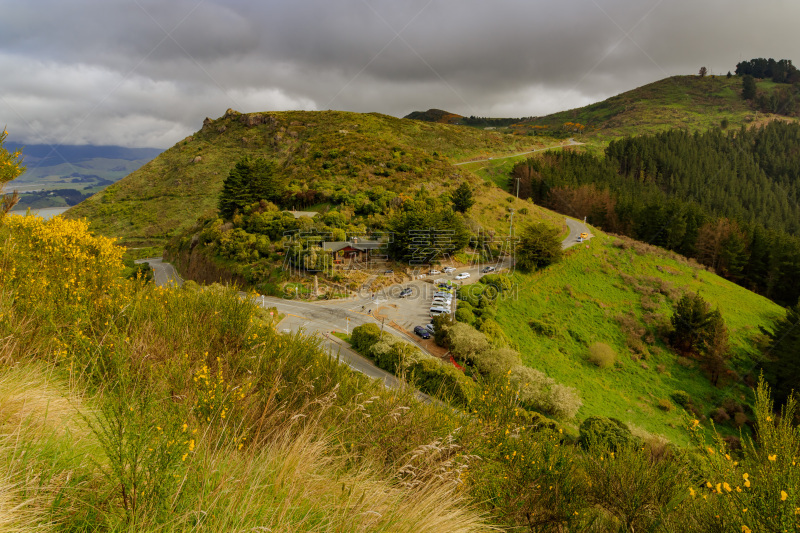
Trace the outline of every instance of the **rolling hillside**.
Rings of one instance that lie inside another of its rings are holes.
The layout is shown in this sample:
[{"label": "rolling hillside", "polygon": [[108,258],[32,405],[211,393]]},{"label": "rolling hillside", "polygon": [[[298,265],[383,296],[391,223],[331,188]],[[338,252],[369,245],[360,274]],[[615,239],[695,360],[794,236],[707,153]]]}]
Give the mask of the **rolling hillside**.
[{"label": "rolling hillside", "polygon": [[[678,127],[701,131],[714,127],[726,126],[731,127],[764,123],[773,120],[798,120],[780,115],[758,112],[751,103],[741,98],[742,78],[734,76],[730,78],[723,76],[672,76],[584,107],[560,112],[522,122],[514,127],[518,132],[551,132],[564,131],[564,123],[577,123],[584,126],[582,137],[604,142],[621,136],[655,132]],[[758,91],[769,94],[776,89],[776,84],[769,80],[757,80]],[[578,133],[572,130],[565,133]]]},{"label": "rolling hillside", "polygon": [[[515,158],[497,159],[543,146],[559,146],[555,140],[368,114],[336,112],[293,112],[242,114],[229,110],[221,119],[205,121],[203,128],[120,182],[69,211],[69,217],[87,217],[96,232],[122,238],[123,245],[162,245],[175,236],[189,248],[205,238],[221,247],[205,250],[217,270],[240,274],[255,265],[263,272],[280,269],[280,236],[265,241],[259,253],[217,255],[233,233],[261,239],[247,220],[217,221],[217,199],[230,169],[245,155],[265,155],[276,161],[290,192],[298,201],[297,209],[325,211],[334,205],[353,224],[382,226],[389,214],[368,209],[384,191],[402,198],[446,196],[463,181],[472,185],[476,202],[464,215],[471,232],[490,230],[507,236],[513,208],[515,228],[537,220],[563,226],[563,216],[526,201],[516,199],[503,190],[503,175]],[[767,327],[783,312],[779,306],[663,250],[625,239],[606,236],[598,231],[596,239],[571,251],[562,263],[533,274],[513,274],[518,297],[499,303],[496,321],[522,355],[522,362],[579,391],[584,403],[578,419],[593,415],[613,416],[646,432],[661,434],[678,443],[687,443],[688,435],[681,423],[686,414],[673,397],[682,390],[694,400],[691,416],[729,418],[748,400],[748,388],[743,384],[758,361],[757,346],[759,326]],[[720,116],[747,118],[747,110],[722,94],[699,101],[701,84],[734,94],[733,80],[681,78],[665,80],[578,112],[603,124],[605,134],[620,134],[610,126],[617,123],[631,130],[653,110],[652,121],[641,125],[643,129],[668,127],[664,111],[672,100],[679,126],[703,116],[709,126]],[[720,311],[730,331],[734,357],[722,388],[713,387],[697,362],[676,356],[665,337],[673,307],[686,291],[699,291],[712,307]],[[600,341],[615,351],[617,364],[605,370],[586,363],[588,349]],[[306,280],[283,273],[261,275],[271,283],[302,284]],[[493,160],[454,166],[454,162],[489,158]],[[713,104],[721,110],[719,115],[704,115]],[[725,433],[736,433],[732,422],[722,426]],[[650,90],[651,100],[636,100],[632,95],[646,96]]]},{"label": "rolling hillside", "polygon": [[349,193],[380,188],[391,191],[406,192],[424,188],[434,194],[464,181],[478,183],[478,177],[451,165],[454,161],[523,152],[544,146],[550,139],[530,139],[460,127],[399,119],[383,115],[340,112],[286,112],[241,114],[230,110],[218,120],[207,119],[200,131],[180,142],[140,169],[67,212],[67,218],[88,218],[94,230],[104,235],[120,237],[124,244],[159,245],[189,227],[201,216],[214,213],[223,181],[236,163],[245,155],[265,156],[278,162],[283,174],[297,190],[316,189],[329,196],[343,190]]}]

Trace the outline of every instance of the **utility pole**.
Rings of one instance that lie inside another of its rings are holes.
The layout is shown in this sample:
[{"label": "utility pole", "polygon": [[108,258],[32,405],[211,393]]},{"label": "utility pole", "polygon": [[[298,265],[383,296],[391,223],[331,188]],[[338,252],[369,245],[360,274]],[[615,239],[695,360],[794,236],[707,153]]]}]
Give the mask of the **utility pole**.
[{"label": "utility pole", "polygon": [[516,179],[516,196],[517,200],[519,197],[519,193],[520,179],[518,176]]},{"label": "utility pole", "polygon": [[510,221],[510,225],[509,236],[512,237],[513,237],[513,220],[514,210],[512,207],[511,212]]}]

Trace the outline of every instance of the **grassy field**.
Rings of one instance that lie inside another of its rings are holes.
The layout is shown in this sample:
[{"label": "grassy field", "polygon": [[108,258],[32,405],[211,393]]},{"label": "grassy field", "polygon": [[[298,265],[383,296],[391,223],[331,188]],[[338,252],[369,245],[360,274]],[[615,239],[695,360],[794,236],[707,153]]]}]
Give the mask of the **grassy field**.
[{"label": "grassy field", "polygon": [[[515,297],[501,301],[497,319],[506,333],[520,347],[525,364],[543,371],[560,382],[578,389],[584,402],[578,418],[594,415],[612,416],[653,433],[662,434],[674,442],[685,444],[689,437],[684,424],[687,414],[669,398],[674,391],[683,390],[702,406],[701,412],[707,414],[728,396],[740,401],[751,398],[748,389],[735,377],[728,379],[723,390],[712,387],[697,362],[678,358],[664,343],[660,331],[671,315],[673,306],[684,291],[695,291],[721,312],[729,329],[734,355],[732,365],[741,377],[752,371],[757,355],[753,346],[760,326],[767,326],[782,313],[782,308],[673,254],[626,239],[599,234],[584,245],[573,247],[562,262],[531,275],[514,274],[518,290]],[[589,346],[598,342],[611,346],[617,354],[617,365],[602,370],[587,360]],[[552,327],[550,336],[537,333],[536,325]],[[658,407],[661,400],[666,400],[671,408]]]}]

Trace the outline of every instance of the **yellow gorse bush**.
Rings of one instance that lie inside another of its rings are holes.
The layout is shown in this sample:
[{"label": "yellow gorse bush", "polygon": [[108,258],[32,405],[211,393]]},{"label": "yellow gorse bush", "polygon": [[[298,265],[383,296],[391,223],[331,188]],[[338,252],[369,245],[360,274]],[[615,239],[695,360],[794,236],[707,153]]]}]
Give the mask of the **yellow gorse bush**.
[{"label": "yellow gorse bush", "polygon": [[0,134],[0,184],[12,180],[24,172],[25,168],[22,164],[22,154],[20,150],[9,152],[2,147],[9,133],[5,129]]},{"label": "yellow gorse bush", "polygon": [[24,299],[29,303],[45,299],[58,304],[79,303],[88,299],[99,299],[113,291],[120,282],[119,274],[123,268],[121,260],[123,249],[114,245],[114,240],[105,237],[92,235],[89,231],[87,222],[71,220],[58,217],[48,220],[33,216],[12,216],[5,219],[0,227],[0,242],[5,248],[0,265],[0,282],[4,287],[13,291],[17,300]]}]

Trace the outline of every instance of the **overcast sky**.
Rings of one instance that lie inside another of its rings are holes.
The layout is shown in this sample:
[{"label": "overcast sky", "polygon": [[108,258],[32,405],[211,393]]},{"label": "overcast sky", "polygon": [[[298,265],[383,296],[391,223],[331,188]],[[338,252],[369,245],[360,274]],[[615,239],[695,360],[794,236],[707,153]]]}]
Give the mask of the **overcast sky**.
[{"label": "overcast sky", "polygon": [[674,74],[695,74],[702,65],[723,75],[739,61],[759,56],[800,60],[800,2],[796,0],[341,0],[0,0],[0,127],[7,124],[11,140],[28,143],[99,144],[166,148],[200,128],[205,117],[219,118],[228,107],[243,112],[296,109],[380,112],[397,116],[434,107],[465,115],[516,117],[538,115],[578,107]]}]

